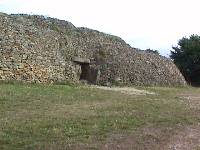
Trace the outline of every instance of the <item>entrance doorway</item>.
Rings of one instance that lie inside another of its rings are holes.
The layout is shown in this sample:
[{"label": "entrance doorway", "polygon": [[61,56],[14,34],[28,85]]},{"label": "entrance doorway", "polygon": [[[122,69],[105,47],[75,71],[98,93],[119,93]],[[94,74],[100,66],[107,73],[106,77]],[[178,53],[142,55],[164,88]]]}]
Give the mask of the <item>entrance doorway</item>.
[{"label": "entrance doorway", "polygon": [[96,84],[97,77],[98,73],[98,70],[91,67],[89,64],[85,63],[81,63],[80,66],[81,64],[81,71],[80,80],[86,80],[88,83],[92,84]]},{"label": "entrance doorway", "polygon": [[95,67],[92,67],[91,64],[90,60],[85,58],[76,57],[75,56],[73,60],[76,64],[80,65],[81,69],[80,76],[79,80],[86,80],[88,83],[92,84],[96,84],[98,76],[98,69],[95,69]]}]

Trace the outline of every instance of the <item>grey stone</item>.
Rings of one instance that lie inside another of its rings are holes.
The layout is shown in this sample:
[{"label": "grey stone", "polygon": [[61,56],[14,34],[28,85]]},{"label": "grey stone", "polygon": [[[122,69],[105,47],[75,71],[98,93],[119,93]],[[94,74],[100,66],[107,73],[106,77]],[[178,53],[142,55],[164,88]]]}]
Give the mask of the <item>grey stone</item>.
[{"label": "grey stone", "polygon": [[88,63],[89,64],[90,63],[90,59],[82,58],[78,57],[74,57],[73,60],[74,62],[81,63]]},{"label": "grey stone", "polygon": [[0,13],[0,65],[1,80],[23,80],[29,82],[39,82],[41,83],[62,81],[79,82],[79,80],[85,71],[85,77],[95,73],[92,76],[95,81],[91,82],[103,85],[109,85],[119,81],[121,85],[185,85],[186,83],[184,78],[180,72],[170,59],[151,53],[147,53],[136,48],[132,48],[125,41],[118,37],[106,34],[98,31],[85,28],[78,28],[69,22],[61,20],[34,15],[35,16],[23,15],[9,15]]}]

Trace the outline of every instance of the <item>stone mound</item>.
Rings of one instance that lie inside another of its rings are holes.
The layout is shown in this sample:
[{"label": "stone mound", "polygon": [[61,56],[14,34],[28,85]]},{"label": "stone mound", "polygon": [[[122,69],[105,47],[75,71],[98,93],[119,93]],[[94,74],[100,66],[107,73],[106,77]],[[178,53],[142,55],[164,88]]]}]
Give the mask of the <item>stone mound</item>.
[{"label": "stone mound", "polygon": [[164,57],[157,54],[146,52],[132,47],[126,43],[121,38],[86,28],[77,28],[71,23],[66,21],[42,16],[18,14],[19,15],[8,15],[0,12],[0,80],[15,80],[31,82],[49,83],[54,82],[79,82],[80,80],[84,80],[91,84],[110,85],[114,84],[127,85],[185,85],[186,83],[184,78],[180,72],[170,59]]}]

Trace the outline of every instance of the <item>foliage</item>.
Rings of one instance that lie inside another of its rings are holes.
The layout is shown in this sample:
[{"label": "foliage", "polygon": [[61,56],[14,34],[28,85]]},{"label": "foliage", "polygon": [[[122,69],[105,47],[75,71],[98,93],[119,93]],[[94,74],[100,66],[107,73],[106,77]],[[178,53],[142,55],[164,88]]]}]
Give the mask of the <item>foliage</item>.
[{"label": "foliage", "polygon": [[200,36],[196,35],[192,35],[188,38],[184,37],[178,41],[178,46],[172,47],[174,50],[175,51],[171,51],[171,55],[170,56],[174,61],[174,62],[180,70],[188,82],[192,84],[193,85],[200,85]]},{"label": "foliage", "polygon": [[146,49],[146,52],[151,53],[158,54],[159,56],[159,54],[158,50]]}]

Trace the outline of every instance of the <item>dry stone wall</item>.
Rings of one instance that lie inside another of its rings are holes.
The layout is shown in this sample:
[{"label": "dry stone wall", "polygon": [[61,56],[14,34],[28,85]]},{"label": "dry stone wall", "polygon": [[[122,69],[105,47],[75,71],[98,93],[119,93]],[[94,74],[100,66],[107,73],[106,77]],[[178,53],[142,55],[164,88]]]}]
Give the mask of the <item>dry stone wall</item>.
[{"label": "dry stone wall", "polygon": [[77,28],[69,22],[51,18],[46,18],[42,16],[16,15],[9,15],[0,13],[0,80],[17,80],[31,82],[40,82],[44,83],[53,82],[64,82],[68,81],[73,82],[79,82],[83,67],[78,63],[72,60],[76,57],[90,60],[89,68],[96,70],[98,77],[92,77],[96,79],[93,83],[106,85],[110,84],[139,85],[182,85],[186,84],[185,80],[175,65],[169,59],[152,53],[148,53],[131,47],[121,39],[118,37],[102,33],[101,32],[85,28]]},{"label": "dry stone wall", "polygon": [[[112,84],[141,85],[182,85],[186,84],[185,79],[171,60],[160,55],[143,51],[133,48],[118,37],[105,34],[100,32],[85,28],[79,28],[79,32],[81,33],[81,37],[79,36],[81,43],[78,45],[82,45],[87,54],[86,55],[91,59],[95,59],[95,66],[99,68],[101,73],[98,79],[97,83],[107,85],[108,83]],[[104,60],[99,63],[99,57]]]}]

